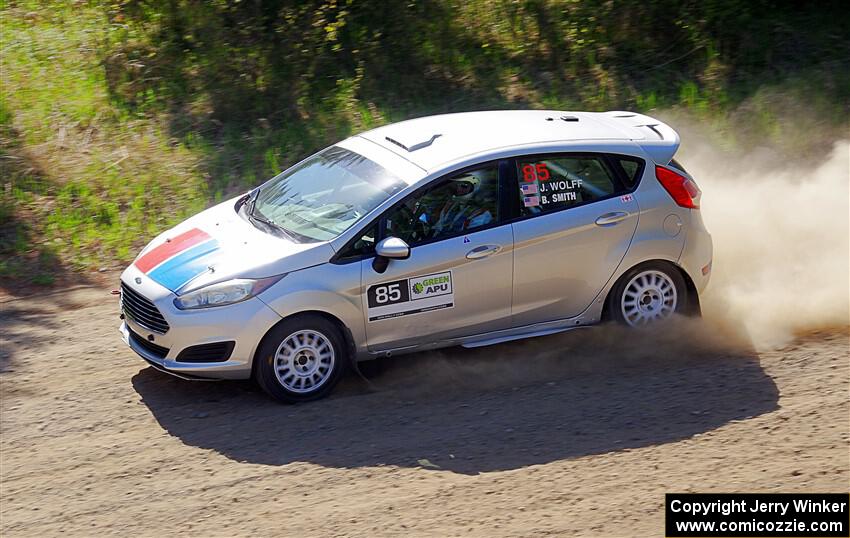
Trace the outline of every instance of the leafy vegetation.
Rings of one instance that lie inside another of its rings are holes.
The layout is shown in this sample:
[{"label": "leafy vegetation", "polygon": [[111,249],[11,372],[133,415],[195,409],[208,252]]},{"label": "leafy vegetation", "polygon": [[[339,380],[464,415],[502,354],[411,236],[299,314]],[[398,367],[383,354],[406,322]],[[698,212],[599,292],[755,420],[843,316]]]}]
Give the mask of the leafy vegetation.
[{"label": "leafy vegetation", "polygon": [[[844,2],[704,1],[404,0],[205,0],[117,0],[109,1],[1,1],[2,90],[0,94],[0,157],[2,164],[0,214],[0,278],[48,283],[59,268],[90,269],[128,260],[154,234],[214,202],[253,185],[300,158],[355,131],[417,115],[464,110],[533,107],[600,110],[677,108],[738,136],[738,142],[770,139],[815,144],[808,129],[846,128],[850,95],[850,18]],[[781,125],[805,104],[802,134],[793,140],[783,136]]]}]

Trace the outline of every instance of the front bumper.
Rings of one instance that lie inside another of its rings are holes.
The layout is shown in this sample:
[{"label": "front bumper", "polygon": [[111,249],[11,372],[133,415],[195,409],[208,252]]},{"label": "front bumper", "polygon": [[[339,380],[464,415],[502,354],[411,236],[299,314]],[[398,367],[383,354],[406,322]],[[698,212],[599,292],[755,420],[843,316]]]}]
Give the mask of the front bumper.
[{"label": "front bumper", "polygon": [[156,369],[183,379],[192,380],[237,379],[249,379],[251,374],[251,361],[232,360],[210,363],[185,363],[162,357],[153,353],[141,346],[130,337],[130,330],[126,321],[119,326],[119,331],[125,344]]},{"label": "front bumper", "polygon": [[[129,316],[125,316],[119,330],[125,343],[140,356],[154,367],[186,378],[246,379],[251,376],[253,358],[259,343],[268,330],[282,318],[257,297],[226,306],[184,311],[177,309],[173,304],[174,294],[149,279],[144,278],[140,284],[132,284],[139,273],[131,265],[122,276],[123,283],[155,304],[170,327],[164,335],[153,331],[140,325]],[[232,340],[235,344],[227,361],[213,362],[181,362],[176,359],[182,350],[193,346]],[[131,331],[137,336],[137,340],[152,344],[144,346],[131,337]],[[151,347],[160,348],[163,352],[153,353]]]}]

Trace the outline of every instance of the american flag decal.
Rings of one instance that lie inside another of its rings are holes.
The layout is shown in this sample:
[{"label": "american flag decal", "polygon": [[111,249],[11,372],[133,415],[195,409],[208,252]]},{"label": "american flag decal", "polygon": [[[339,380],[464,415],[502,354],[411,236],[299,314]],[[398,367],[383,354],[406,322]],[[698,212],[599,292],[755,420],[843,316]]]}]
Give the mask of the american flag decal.
[{"label": "american flag decal", "polygon": [[532,195],[538,193],[538,187],[536,183],[528,183],[520,185],[521,192],[526,195]]},{"label": "american flag decal", "polygon": [[524,206],[527,207],[535,207],[540,205],[540,200],[538,196],[525,196],[523,199]]}]

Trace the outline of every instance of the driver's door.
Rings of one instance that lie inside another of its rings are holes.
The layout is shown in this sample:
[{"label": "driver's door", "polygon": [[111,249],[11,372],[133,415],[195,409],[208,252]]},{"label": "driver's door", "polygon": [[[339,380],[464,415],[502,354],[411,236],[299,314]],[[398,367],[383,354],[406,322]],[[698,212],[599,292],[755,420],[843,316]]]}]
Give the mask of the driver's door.
[{"label": "driver's door", "polygon": [[499,164],[492,163],[439,180],[426,190],[415,193],[389,210],[379,223],[380,237],[396,236],[407,242],[411,249],[409,259],[391,260],[384,270],[370,258],[361,261],[364,316],[366,320],[367,346],[374,351],[404,348],[509,328],[510,324],[513,271],[513,236],[510,224],[502,224],[499,191]]}]

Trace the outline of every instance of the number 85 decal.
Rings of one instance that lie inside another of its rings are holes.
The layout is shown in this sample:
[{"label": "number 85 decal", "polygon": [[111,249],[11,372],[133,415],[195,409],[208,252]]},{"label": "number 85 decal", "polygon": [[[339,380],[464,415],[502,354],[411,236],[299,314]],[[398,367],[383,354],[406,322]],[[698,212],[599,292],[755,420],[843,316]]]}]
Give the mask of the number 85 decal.
[{"label": "number 85 decal", "polygon": [[526,182],[532,182],[536,180],[545,181],[550,179],[550,173],[545,162],[542,162],[535,165],[531,164],[527,164],[522,167],[523,181]]},{"label": "number 85 decal", "polygon": [[404,279],[373,286],[369,288],[367,294],[368,306],[372,308],[410,301],[410,296],[408,280]]},{"label": "number 85 decal", "polygon": [[380,304],[384,304],[390,302],[394,302],[401,299],[400,283],[396,283],[386,286],[380,286],[375,288],[376,302]]}]

